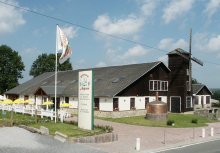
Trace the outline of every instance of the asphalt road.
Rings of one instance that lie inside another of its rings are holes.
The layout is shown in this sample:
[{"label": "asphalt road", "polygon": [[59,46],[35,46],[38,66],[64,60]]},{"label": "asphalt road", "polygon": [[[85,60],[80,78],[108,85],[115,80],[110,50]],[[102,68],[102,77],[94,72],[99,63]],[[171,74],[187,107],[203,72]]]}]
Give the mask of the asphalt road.
[{"label": "asphalt road", "polygon": [[103,151],[97,150],[94,148],[80,144],[73,144],[63,143],[56,140],[50,137],[32,133],[28,131],[21,128],[15,127],[2,127],[4,128],[0,128],[0,153],[104,153]]},{"label": "asphalt road", "polygon": [[166,151],[161,151],[161,153],[220,153],[220,140],[214,140],[216,141],[212,141],[199,144],[189,146],[175,149],[170,150]]}]

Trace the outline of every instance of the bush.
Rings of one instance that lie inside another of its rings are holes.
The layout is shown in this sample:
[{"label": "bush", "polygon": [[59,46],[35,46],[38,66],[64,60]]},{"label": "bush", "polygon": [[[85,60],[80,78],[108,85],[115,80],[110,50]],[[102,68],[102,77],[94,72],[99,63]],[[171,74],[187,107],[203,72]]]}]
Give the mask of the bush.
[{"label": "bush", "polygon": [[168,126],[173,126],[175,122],[173,121],[175,120],[168,120],[167,123]]},{"label": "bush", "polygon": [[198,123],[198,119],[192,119],[191,123],[197,124]]},{"label": "bush", "polygon": [[107,133],[111,133],[113,131],[113,127],[111,126],[105,125],[107,126],[98,125],[94,127],[99,128],[102,130]]}]

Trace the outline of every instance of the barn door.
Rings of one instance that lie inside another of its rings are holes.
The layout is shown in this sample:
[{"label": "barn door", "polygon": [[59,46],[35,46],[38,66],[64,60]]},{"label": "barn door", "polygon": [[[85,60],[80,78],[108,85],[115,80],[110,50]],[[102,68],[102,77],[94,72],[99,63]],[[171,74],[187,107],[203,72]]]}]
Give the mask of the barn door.
[{"label": "barn door", "polygon": [[181,98],[179,97],[171,97],[170,101],[170,105],[171,109],[170,108],[171,112],[176,113],[180,113],[181,111]]}]

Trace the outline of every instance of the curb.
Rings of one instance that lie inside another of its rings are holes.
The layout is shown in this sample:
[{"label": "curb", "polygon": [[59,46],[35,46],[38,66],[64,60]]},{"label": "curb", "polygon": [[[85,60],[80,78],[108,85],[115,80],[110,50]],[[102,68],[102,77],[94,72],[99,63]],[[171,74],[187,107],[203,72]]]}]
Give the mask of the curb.
[{"label": "curb", "polygon": [[140,152],[151,153],[158,153],[170,150],[180,149],[183,148],[196,145],[201,144],[208,142],[217,141],[215,140],[220,140],[220,137],[214,137],[216,138],[211,138],[204,140],[200,140],[188,142],[183,143],[175,144],[172,145],[172,144],[168,146],[166,146],[162,148],[162,147],[158,149],[144,150]]}]

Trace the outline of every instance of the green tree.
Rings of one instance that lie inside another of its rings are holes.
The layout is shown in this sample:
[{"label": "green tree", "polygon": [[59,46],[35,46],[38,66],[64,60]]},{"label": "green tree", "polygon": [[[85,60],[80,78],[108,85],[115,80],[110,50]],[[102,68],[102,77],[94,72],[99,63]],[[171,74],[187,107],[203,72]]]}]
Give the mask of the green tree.
[{"label": "green tree", "polygon": [[196,80],[198,79],[192,78],[192,84],[201,84]]},{"label": "green tree", "polygon": [[[55,54],[49,54],[49,55],[44,53],[43,54],[38,56],[38,57],[33,63],[31,67],[31,69],[29,73],[31,76],[35,77],[45,72],[54,72],[55,70],[55,62],[56,58]],[[58,71],[61,71],[72,70],[72,66],[69,60],[68,58],[68,60],[63,63],[64,64],[59,64],[59,61],[58,64]],[[62,54],[58,54],[58,60],[61,55]]]},{"label": "green tree", "polygon": [[18,85],[19,84],[18,81],[20,78],[23,78],[22,73],[23,72],[25,67],[22,61],[22,59],[20,55],[17,54],[19,53],[15,51],[10,48],[9,46],[5,45],[1,45],[0,48],[0,94],[4,93],[5,91],[14,87]]}]

